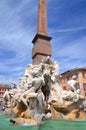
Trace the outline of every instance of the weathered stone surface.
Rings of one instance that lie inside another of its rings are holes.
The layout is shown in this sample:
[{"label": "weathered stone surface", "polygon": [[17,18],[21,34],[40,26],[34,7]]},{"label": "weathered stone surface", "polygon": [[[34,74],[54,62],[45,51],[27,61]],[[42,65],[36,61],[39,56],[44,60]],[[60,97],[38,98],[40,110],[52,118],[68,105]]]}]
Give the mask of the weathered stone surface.
[{"label": "weathered stone surface", "polygon": [[[12,121],[17,123],[17,124],[26,122],[29,123],[32,121],[33,124],[39,124],[43,121],[49,119],[70,119],[85,118],[84,112],[82,111],[83,107],[83,105],[82,103],[84,99],[84,97],[74,89],[74,91],[70,90],[72,89],[67,90],[63,90],[61,86],[59,71],[59,67],[58,64],[49,57],[46,57],[40,64],[36,65],[37,64],[28,65],[26,68],[24,76],[20,79],[20,83],[18,87],[17,84],[13,89],[5,93],[4,95],[5,113],[8,111],[14,115],[14,119],[10,120]],[[79,113],[79,116],[77,116],[77,112]],[[78,112],[73,111],[77,109],[77,111]],[[73,85],[72,88],[74,87]],[[17,120],[16,118],[17,116]]]},{"label": "weathered stone surface", "polygon": [[14,124],[22,124],[27,123],[25,124],[37,125],[37,121],[32,119],[27,119],[20,117],[18,118],[16,118],[10,119],[10,123],[11,122]]},{"label": "weathered stone surface", "polygon": [[79,111],[78,109],[74,109],[76,110],[70,111],[72,112],[68,114],[65,118],[72,120],[79,119],[85,119],[85,112],[83,111]]}]

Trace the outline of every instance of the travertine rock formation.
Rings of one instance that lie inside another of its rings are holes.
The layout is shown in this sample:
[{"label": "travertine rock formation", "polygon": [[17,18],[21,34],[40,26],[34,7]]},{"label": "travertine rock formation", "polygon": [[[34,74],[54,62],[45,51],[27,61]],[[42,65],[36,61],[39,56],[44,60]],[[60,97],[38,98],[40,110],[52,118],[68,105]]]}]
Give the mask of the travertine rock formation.
[{"label": "travertine rock formation", "polygon": [[[80,112],[81,114],[80,108],[79,110],[81,104],[84,99],[84,98],[81,94],[80,96],[80,91],[71,91],[71,89],[70,89],[67,91],[62,89],[61,85],[59,72],[59,68],[58,64],[49,57],[47,57],[39,64],[31,64],[27,66],[25,72],[24,76],[20,79],[20,83],[19,86],[15,85],[14,84],[14,89],[11,90],[5,93],[4,95],[5,113],[9,113],[13,115],[12,116],[11,122],[16,123],[23,123],[27,122],[35,125],[38,124],[39,124],[43,121],[49,119],[73,119],[69,117],[71,116],[69,115],[73,114],[73,111],[77,109],[77,111],[74,116],[74,119],[79,118],[81,118],[82,116],[78,117],[76,115],[78,111],[78,113]],[[85,118],[84,113],[83,116],[83,118]]]}]

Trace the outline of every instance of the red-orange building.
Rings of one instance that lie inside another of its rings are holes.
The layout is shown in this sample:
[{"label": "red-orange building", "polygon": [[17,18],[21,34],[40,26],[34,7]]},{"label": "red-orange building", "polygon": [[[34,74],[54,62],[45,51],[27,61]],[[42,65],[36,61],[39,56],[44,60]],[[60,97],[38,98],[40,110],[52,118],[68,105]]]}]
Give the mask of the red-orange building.
[{"label": "red-orange building", "polygon": [[77,80],[77,85],[80,89],[82,94],[86,97],[86,67],[83,68],[76,68],[65,72],[60,75],[62,75],[61,80],[63,89],[67,89],[67,81],[71,79],[73,75],[74,76],[77,76],[76,82]]},{"label": "red-orange building", "polygon": [[5,91],[9,91],[11,89],[9,85],[4,84],[0,84],[0,102],[2,102],[3,98],[3,93],[4,95]]}]

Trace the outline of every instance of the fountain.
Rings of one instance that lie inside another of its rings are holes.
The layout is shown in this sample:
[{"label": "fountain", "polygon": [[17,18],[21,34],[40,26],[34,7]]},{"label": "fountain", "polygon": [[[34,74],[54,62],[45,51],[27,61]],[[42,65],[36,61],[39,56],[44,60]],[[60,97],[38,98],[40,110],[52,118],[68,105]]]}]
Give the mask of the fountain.
[{"label": "fountain", "polygon": [[[84,97],[80,94],[80,90],[77,90],[73,87],[75,86],[68,85],[69,90],[63,90],[61,86],[60,76],[59,71],[59,65],[48,56],[49,57],[44,58],[41,63],[37,64],[31,64],[26,67],[24,76],[20,78],[20,83],[18,87],[15,83],[14,85],[14,89],[5,92],[4,97],[4,101],[3,101],[5,108],[4,113],[7,114],[12,115],[10,121],[11,122],[14,124],[25,124],[36,125],[36,126],[47,120],[51,120],[60,119],[60,120],[64,119],[68,120],[85,119],[85,112],[83,111],[82,102],[84,101]],[[71,88],[72,86],[72,90]]]}]

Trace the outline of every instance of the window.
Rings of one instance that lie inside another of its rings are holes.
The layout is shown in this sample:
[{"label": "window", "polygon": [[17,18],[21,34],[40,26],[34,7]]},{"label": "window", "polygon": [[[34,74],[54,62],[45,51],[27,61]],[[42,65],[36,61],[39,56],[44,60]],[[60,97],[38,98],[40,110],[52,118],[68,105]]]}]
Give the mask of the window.
[{"label": "window", "polygon": [[66,90],[67,90],[65,85],[64,87],[63,85],[63,89]]},{"label": "window", "polygon": [[86,97],[86,93],[85,91],[85,95]]},{"label": "window", "polygon": [[67,82],[70,78],[71,77],[67,77]]},{"label": "window", "polygon": [[83,86],[84,90],[86,90],[86,83],[84,83]]},{"label": "window", "polygon": [[85,78],[85,73],[83,73],[83,78]]},{"label": "window", "polygon": [[75,89],[80,89],[79,83],[77,82],[75,86],[77,88]]}]

